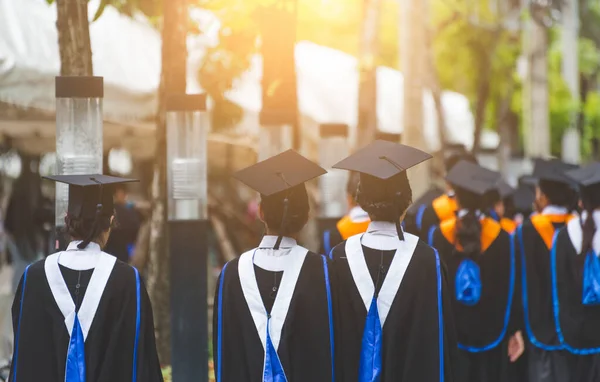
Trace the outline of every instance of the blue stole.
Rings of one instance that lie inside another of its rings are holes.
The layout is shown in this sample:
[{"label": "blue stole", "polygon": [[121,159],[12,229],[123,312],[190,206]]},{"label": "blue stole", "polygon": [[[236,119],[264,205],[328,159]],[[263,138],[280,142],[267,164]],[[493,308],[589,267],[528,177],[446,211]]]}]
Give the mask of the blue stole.
[{"label": "blue stole", "polygon": [[67,355],[65,377],[65,382],[85,382],[86,378],[85,349],[85,343],[82,329],[80,324],[78,315],[76,313]]},{"label": "blue stole", "polygon": [[265,356],[263,376],[263,382],[288,382],[280,360],[271,338],[269,329],[270,321],[270,314],[267,323],[266,346],[265,352]]},{"label": "blue stole", "polygon": [[362,340],[359,368],[359,382],[379,382],[382,370],[382,327],[377,305],[377,297],[374,296],[371,303],[366,319]]},{"label": "blue stole", "polygon": [[582,301],[583,305],[600,305],[600,260],[593,250],[590,250],[585,259],[583,279],[583,292]]}]

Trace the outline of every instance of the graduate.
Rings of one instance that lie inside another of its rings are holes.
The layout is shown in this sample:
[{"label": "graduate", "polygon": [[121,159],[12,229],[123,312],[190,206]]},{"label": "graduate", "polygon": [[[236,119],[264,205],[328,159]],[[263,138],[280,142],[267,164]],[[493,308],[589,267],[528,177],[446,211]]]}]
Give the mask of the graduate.
[{"label": "graduate", "polygon": [[558,234],[552,251],[553,291],[556,324],[560,341],[570,353],[574,354],[570,366],[571,382],[591,382],[600,381],[600,331],[598,327],[600,320],[600,292],[598,288],[600,284],[600,205],[600,163],[596,162],[585,167],[567,172],[568,176],[579,184],[581,198],[584,210],[581,217],[574,218]]},{"label": "graduate", "polygon": [[235,173],[234,177],[261,194],[260,217],[265,224],[266,234],[258,246],[225,265],[218,279],[214,303],[213,339],[216,382],[325,382],[333,381],[333,337],[328,263],[326,257],[315,254],[297,244],[296,237],[309,219],[309,202],[305,182],[324,174],[325,170],[292,150],[289,150]]},{"label": "graduate", "polygon": [[101,250],[108,240],[113,216],[113,185],[133,180],[101,175],[59,175],[47,177],[57,182],[69,184],[68,211],[65,220],[67,230],[73,240],[64,251],[53,254],[27,268],[18,287],[12,309],[15,344],[10,382],[88,382],[113,381],[154,382],[163,380],[155,345],[152,309],[146,290],[137,270]]},{"label": "graduate", "polygon": [[524,314],[524,326],[527,332],[528,372],[530,382],[560,382],[569,381],[569,356],[560,343],[554,318],[552,295],[550,251],[555,232],[566,225],[573,217],[569,211],[576,197],[572,181],[563,173],[575,167],[555,159],[544,161],[540,161],[533,175],[537,180],[535,205],[538,212],[525,221],[516,231],[518,257],[521,264],[522,297]]},{"label": "graduate", "polygon": [[[446,193],[438,197],[432,203],[423,204],[415,215],[415,223],[416,231],[411,233],[419,236],[422,240],[427,241],[429,236],[433,229],[439,225],[444,220],[454,217],[457,210],[457,206],[454,197],[454,192],[451,185],[447,184],[447,189]],[[473,163],[477,163],[476,159],[473,155],[466,153],[461,154],[455,154],[449,157],[445,162],[446,173],[449,173],[458,162],[465,160]],[[409,227],[411,224],[407,224]]]},{"label": "graduate", "polygon": [[334,248],[331,267],[334,310],[336,380],[363,382],[408,382],[425,381],[430,382],[455,381],[451,370],[457,350],[454,329],[450,312],[450,295],[447,289],[446,275],[437,252],[415,236],[401,230],[401,220],[412,199],[412,193],[405,170],[431,158],[429,154],[414,148],[390,142],[376,141],[333,166],[337,168],[360,172],[360,180],[356,201],[369,214],[371,221],[366,233],[353,236]]},{"label": "graduate", "polygon": [[514,209],[511,198],[515,191],[508,183],[501,179],[496,184],[495,188],[497,192],[495,200],[492,207],[488,209],[488,215],[497,222],[498,222],[503,229],[510,234],[514,233],[517,227],[517,225],[512,219],[508,217],[510,212]]},{"label": "graduate", "polygon": [[531,176],[527,175],[519,178],[518,185],[511,198],[512,205],[514,209],[514,215],[512,218],[515,222],[517,226],[521,224],[525,220],[531,216],[535,209],[535,186],[536,182],[531,180]]},{"label": "graduate", "polygon": [[347,238],[356,234],[365,232],[370,222],[368,214],[358,205],[356,204],[355,197],[358,186],[359,178],[359,173],[351,173],[349,177],[346,190],[349,209],[349,213],[337,222],[336,229],[325,231],[322,243],[322,253],[328,256],[331,254],[331,249]]},{"label": "graduate", "polygon": [[452,288],[451,299],[460,355],[454,369],[456,380],[462,382],[513,382],[516,377],[516,368],[510,363],[516,361],[524,351],[524,342],[519,327],[521,322],[519,308],[515,301],[516,279],[516,264],[513,243],[508,233],[493,219],[482,214],[492,206],[490,202],[498,198],[497,183],[500,179],[500,174],[466,161],[460,161],[448,174],[447,179],[453,186],[458,206],[457,216],[441,223],[432,236],[432,244],[438,251],[443,262],[447,265],[449,284]]}]

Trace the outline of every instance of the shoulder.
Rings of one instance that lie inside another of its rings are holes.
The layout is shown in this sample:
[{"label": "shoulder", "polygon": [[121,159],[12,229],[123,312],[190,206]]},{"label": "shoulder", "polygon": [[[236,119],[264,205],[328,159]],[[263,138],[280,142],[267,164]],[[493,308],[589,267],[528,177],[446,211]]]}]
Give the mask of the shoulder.
[{"label": "shoulder", "polygon": [[419,239],[414,251],[413,256],[413,261],[426,266],[432,265],[436,265],[439,260],[439,254],[437,250],[429,245],[423,240]]},{"label": "shoulder", "polygon": [[331,260],[333,260],[334,261],[346,256],[346,250],[345,252],[347,240],[345,240],[340,243],[334,247],[331,253]]}]

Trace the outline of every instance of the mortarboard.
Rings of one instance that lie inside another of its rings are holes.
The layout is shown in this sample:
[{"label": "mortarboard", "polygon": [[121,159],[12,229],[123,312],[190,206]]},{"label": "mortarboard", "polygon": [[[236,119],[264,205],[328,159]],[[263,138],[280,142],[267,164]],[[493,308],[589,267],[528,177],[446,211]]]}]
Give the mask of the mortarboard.
[{"label": "mortarboard", "polygon": [[68,213],[74,217],[79,218],[93,218],[96,216],[98,205],[102,204],[102,212],[110,216],[113,214],[114,207],[113,198],[113,190],[112,186],[123,183],[136,182],[139,180],[122,178],[97,174],[90,175],[64,175],[46,176],[45,178],[56,182],[68,184],[69,190]]},{"label": "mortarboard", "polygon": [[[288,150],[237,172],[232,176],[265,197],[271,196],[288,190],[304,183],[326,173],[326,170],[299,154],[293,150]],[[284,209],[280,232],[282,232],[285,226],[288,207],[288,201],[287,196],[283,199]],[[279,249],[282,238],[280,234],[273,249]]]},{"label": "mortarboard", "polygon": [[[389,179],[433,157],[431,155],[418,149],[408,146],[388,141],[377,140],[334,165],[333,168],[341,169],[358,172],[364,174],[383,180]],[[398,220],[395,222],[398,235],[402,241],[404,237],[399,222],[400,216],[398,216]],[[398,193],[397,198],[402,194]]]},{"label": "mortarboard", "polygon": [[482,167],[468,161],[463,160],[456,164],[448,174],[445,179],[454,186],[460,188],[478,195],[483,195],[492,190],[498,190],[501,177],[499,173]]},{"label": "mortarboard", "polygon": [[600,183],[600,162],[594,162],[584,167],[565,171],[565,175],[572,180],[582,187],[586,187],[593,186]]},{"label": "mortarboard", "polygon": [[499,193],[501,199],[504,199],[509,197],[517,190],[514,188],[504,180],[500,179],[497,184],[497,189]]},{"label": "mortarboard", "polygon": [[326,170],[291,149],[250,166],[235,173],[233,177],[264,196],[270,196],[304,183],[326,173]]},{"label": "mortarboard", "polygon": [[397,143],[380,140],[376,140],[355,153],[335,164],[333,168],[341,169],[363,173],[385,180],[425,161],[432,158],[431,155],[418,149]]},{"label": "mortarboard", "polygon": [[568,184],[573,184],[570,178],[566,176],[565,172],[571,170],[576,169],[578,166],[566,163],[558,159],[550,159],[546,160],[540,159],[536,159],[534,169],[531,180],[538,182],[541,180],[550,181]]},{"label": "mortarboard", "polygon": [[[98,215],[110,216],[114,213],[113,186],[118,184],[132,182],[136,182],[139,180],[122,178],[98,174],[89,174],[85,175],[57,175],[43,177],[56,182],[69,184],[68,214],[74,218],[91,219],[96,219]],[[94,228],[87,239],[80,244],[80,249],[85,248],[97,233]]]}]

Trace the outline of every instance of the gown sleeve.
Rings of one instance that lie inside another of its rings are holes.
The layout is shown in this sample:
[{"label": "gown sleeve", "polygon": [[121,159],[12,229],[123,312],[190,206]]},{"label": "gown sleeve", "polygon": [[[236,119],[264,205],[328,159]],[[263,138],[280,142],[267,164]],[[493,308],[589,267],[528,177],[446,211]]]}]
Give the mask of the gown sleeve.
[{"label": "gown sleeve", "polygon": [[215,378],[217,378],[218,365],[220,361],[218,356],[219,336],[218,330],[219,314],[219,296],[220,288],[219,288],[223,275],[222,271],[216,282],[215,293],[213,302],[212,333],[212,350]]},{"label": "gown sleeve", "polygon": [[422,222],[419,232],[420,239],[429,244],[429,230],[432,228],[430,227],[439,225],[440,221],[434,209],[432,204],[429,204],[425,209],[423,213]]},{"label": "gown sleeve", "polygon": [[453,365],[456,365],[458,360],[458,346],[453,314],[451,306],[451,289],[448,282],[448,271],[443,261],[441,265],[442,275],[442,303],[444,326],[444,382],[461,382],[456,380],[454,376]]},{"label": "gown sleeve", "polygon": [[152,306],[145,286],[143,281],[140,280],[141,307],[140,340],[139,338],[137,364],[138,370],[137,381],[162,382],[163,380],[159,359],[156,347]]}]

